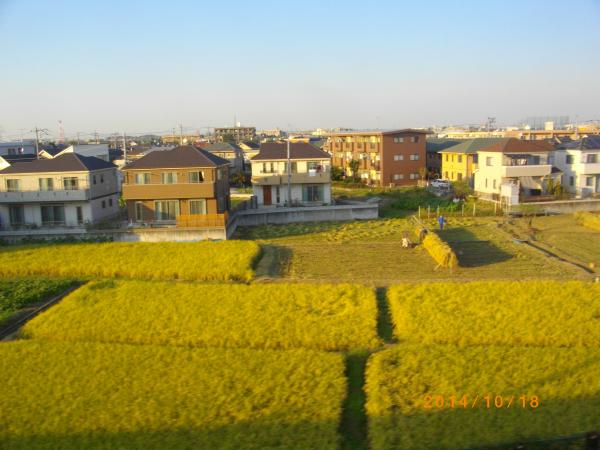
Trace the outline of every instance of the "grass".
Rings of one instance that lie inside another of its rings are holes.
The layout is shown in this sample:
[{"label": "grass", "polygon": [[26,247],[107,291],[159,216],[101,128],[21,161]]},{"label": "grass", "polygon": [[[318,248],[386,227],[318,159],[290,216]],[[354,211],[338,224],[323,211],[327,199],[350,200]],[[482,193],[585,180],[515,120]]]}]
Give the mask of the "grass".
[{"label": "grass", "polygon": [[0,276],[9,277],[36,276],[80,278],[84,279],[103,278],[124,278],[169,280],[174,279],[212,281],[248,281],[254,276],[252,267],[260,252],[258,245],[252,242],[227,242],[165,243],[113,243],[49,245],[6,247],[0,250]]},{"label": "grass", "polygon": [[283,349],[300,347],[327,350],[340,350],[377,347],[380,343],[377,334],[377,306],[374,292],[367,288],[354,285],[297,285],[272,284],[240,285],[171,283],[134,281],[103,281],[89,284],[72,293],[60,303],[30,321],[23,329],[23,336],[42,339],[150,344],[196,347],[261,348]]},{"label": "grass", "polygon": [[256,350],[195,349],[107,344],[33,341],[0,343],[0,360],[2,364],[0,435],[3,450],[59,449],[64,450],[129,449],[299,449],[338,449],[340,439],[338,432],[342,403],[346,393],[343,357],[339,354],[301,350],[274,351]]},{"label": "grass", "polygon": [[34,279],[29,279],[25,280],[0,280],[0,326],[5,323],[19,311],[34,304],[39,303],[64,291],[73,285],[72,280],[56,280]]},{"label": "grass", "polygon": [[600,347],[600,284],[583,282],[530,281],[526,282],[482,282],[467,283],[437,283],[393,286],[388,293],[396,337],[402,342],[474,345],[578,346]]},{"label": "grass", "polygon": [[[600,417],[600,349],[581,348],[487,347],[482,346],[466,347],[435,345],[404,344],[375,354],[368,361],[366,384],[370,442],[372,450],[386,450],[394,448],[416,448],[426,450],[476,448],[481,446],[507,444],[504,448],[513,450],[518,442],[584,433],[597,428]],[[531,402],[534,395],[538,400],[537,407]],[[499,408],[494,403],[500,394]],[[484,397],[489,394],[490,408]]]}]

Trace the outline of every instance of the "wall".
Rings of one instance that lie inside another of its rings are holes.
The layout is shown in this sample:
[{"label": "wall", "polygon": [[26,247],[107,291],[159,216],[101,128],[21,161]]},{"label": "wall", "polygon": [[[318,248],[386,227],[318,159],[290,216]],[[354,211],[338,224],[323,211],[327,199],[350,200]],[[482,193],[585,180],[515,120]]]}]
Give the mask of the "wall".
[{"label": "wall", "polygon": [[[391,184],[399,186],[406,185],[417,185],[418,180],[420,179],[419,170],[426,167],[426,135],[419,133],[403,133],[394,135],[382,135],[382,142],[381,169],[381,186],[389,186]],[[403,161],[394,161],[394,155],[403,155]],[[395,137],[400,137],[404,138],[404,142],[400,143],[393,142]],[[403,179],[399,180],[394,180],[394,174],[399,174],[403,175]],[[409,156],[414,154],[419,155],[417,160],[411,160]],[[410,140],[414,137],[418,137],[418,142],[415,143]],[[417,178],[411,179],[411,174],[416,174]]]},{"label": "wall", "polygon": [[[474,175],[474,191],[485,194],[500,194],[500,187],[502,183],[502,160],[503,154],[500,152],[478,152],[478,168]],[[492,165],[488,166],[485,160],[490,156],[492,159]],[[488,180],[488,184],[486,188],[485,182],[486,178]],[[494,188],[494,180],[496,180],[496,188]]]},{"label": "wall", "polygon": [[[253,185],[253,193],[257,198],[258,205],[264,205],[264,196],[263,198],[264,189],[271,188],[271,204],[274,206],[278,204],[283,206],[286,202],[288,197],[287,188],[287,184],[283,184],[279,185]],[[303,184],[290,184],[292,203],[303,203]],[[331,183],[323,184],[318,183],[323,187],[323,204],[331,204]],[[279,203],[277,203],[277,199],[276,190],[279,186]]]},{"label": "wall", "polygon": [[534,209],[539,210],[539,213],[558,214],[568,214],[580,211],[600,211],[600,199],[585,199],[583,200],[555,201],[549,202],[529,202],[519,205],[514,205],[510,210],[511,213],[515,213],[520,211],[520,206],[524,206],[530,209]]}]

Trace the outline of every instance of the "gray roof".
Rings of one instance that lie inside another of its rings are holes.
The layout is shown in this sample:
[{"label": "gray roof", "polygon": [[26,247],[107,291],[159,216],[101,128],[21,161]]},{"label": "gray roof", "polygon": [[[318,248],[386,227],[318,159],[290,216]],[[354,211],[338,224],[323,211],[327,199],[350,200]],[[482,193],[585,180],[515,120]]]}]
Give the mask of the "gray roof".
[{"label": "gray roof", "polygon": [[600,135],[591,135],[581,139],[577,141],[567,142],[560,145],[559,149],[570,149],[589,150],[600,149]]},{"label": "gray roof", "polygon": [[[305,143],[290,143],[290,159],[327,159],[332,158],[330,154],[312,145]],[[252,161],[263,160],[283,160],[287,159],[287,143],[263,143],[258,154],[252,158]]]},{"label": "gray roof", "polygon": [[461,143],[462,141],[457,139],[443,138],[432,138],[426,140],[426,151],[430,153],[436,153],[440,151]]},{"label": "gray roof", "polygon": [[0,171],[0,174],[25,173],[65,172],[71,172],[92,171],[117,167],[113,164],[96,157],[83,156],[75,153],[66,153],[57,157],[50,159],[38,159],[28,162],[18,162]]},{"label": "gray roof", "polygon": [[242,152],[242,149],[235,144],[227,142],[217,142],[213,143],[203,146],[202,148],[207,151],[212,152]]},{"label": "gray roof", "polygon": [[476,139],[472,139],[461,141],[457,144],[441,150],[441,152],[446,153],[452,153],[473,154],[477,153],[477,151],[501,142],[507,138],[478,138]]},{"label": "gray roof", "polygon": [[191,146],[179,146],[171,150],[155,151],[149,153],[126,166],[121,170],[136,169],[180,168],[193,167],[208,168],[229,165],[229,161],[212,154],[208,151]]}]

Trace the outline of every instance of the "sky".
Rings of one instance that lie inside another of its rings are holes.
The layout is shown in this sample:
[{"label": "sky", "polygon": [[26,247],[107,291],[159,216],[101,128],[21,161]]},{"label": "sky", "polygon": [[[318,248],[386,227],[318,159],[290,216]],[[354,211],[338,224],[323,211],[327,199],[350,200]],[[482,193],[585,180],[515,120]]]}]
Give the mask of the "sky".
[{"label": "sky", "polygon": [[396,128],[484,123],[490,116],[507,125],[529,116],[566,115],[577,121],[600,119],[600,0],[542,1],[533,0],[513,1],[353,1],[236,1],[122,1],[0,0],[0,140],[7,140],[39,126],[56,136],[58,120],[62,120],[66,135],[97,132],[164,133],[181,124],[186,131],[233,124],[235,118],[243,124],[259,128],[306,129],[318,127]]}]

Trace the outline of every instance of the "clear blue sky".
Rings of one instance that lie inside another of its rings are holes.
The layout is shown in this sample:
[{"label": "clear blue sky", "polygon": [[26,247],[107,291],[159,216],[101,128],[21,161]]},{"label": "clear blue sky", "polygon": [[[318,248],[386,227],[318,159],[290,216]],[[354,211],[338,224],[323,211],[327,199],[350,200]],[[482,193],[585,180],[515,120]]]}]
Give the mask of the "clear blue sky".
[{"label": "clear blue sky", "polygon": [[243,123],[263,128],[356,127],[400,127],[451,124],[480,123],[494,115],[502,125],[532,115],[578,115],[580,120],[600,119],[600,0],[547,1],[311,1],[294,2],[272,1],[58,1],[0,0],[0,127],[5,137],[37,125],[55,132],[58,118],[63,120],[66,133],[127,130],[134,132],[167,130],[180,123],[189,128],[229,125],[235,116]]}]

